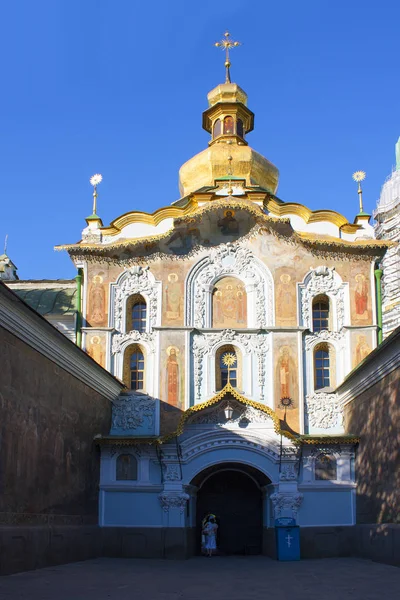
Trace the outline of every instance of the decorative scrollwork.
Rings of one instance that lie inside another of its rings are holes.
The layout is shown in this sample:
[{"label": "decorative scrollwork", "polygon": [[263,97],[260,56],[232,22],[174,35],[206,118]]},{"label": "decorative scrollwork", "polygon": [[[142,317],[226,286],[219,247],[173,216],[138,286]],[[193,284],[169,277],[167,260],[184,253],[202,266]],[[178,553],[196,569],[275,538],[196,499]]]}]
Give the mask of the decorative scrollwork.
[{"label": "decorative scrollwork", "polygon": [[184,493],[175,494],[171,493],[167,493],[163,492],[159,496],[160,503],[164,512],[168,512],[170,509],[177,508],[182,513],[184,512],[187,502],[190,498],[188,494]]},{"label": "decorative scrollwork", "polygon": [[154,424],[156,406],[154,399],[138,394],[131,393],[122,395],[114,402],[112,412],[112,429],[116,429],[129,430],[133,431],[137,429],[145,423],[152,428]]},{"label": "decorative scrollwork", "polygon": [[122,277],[120,283],[116,285],[114,301],[114,326],[117,331],[123,331],[123,320],[124,308],[127,298],[134,294],[142,294],[146,296],[148,300],[149,321],[151,326],[155,326],[157,317],[157,290],[153,275],[149,272],[149,267],[134,266],[125,272]]},{"label": "decorative scrollwork", "polygon": [[321,393],[323,392],[311,394],[306,396],[306,414],[309,427],[314,428],[329,429],[342,425],[342,413],[338,399],[337,394]]},{"label": "decorative scrollwork", "polygon": [[312,328],[312,301],[314,297],[320,294],[327,294],[331,296],[335,299],[336,309],[337,326],[339,330],[343,327],[345,318],[344,297],[344,291],[343,286],[335,275],[335,268],[331,268],[326,266],[321,266],[312,270],[306,284],[301,287],[301,313],[303,325],[311,330]]},{"label": "decorative scrollwork", "polygon": [[186,311],[186,324],[201,328],[209,325],[206,321],[207,293],[210,293],[210,284],[220,276],[239,276],[255,292],[255,315],[258,328],[263,328],[272,323],[273,315],[273,305],[272,278],[267,270],[258,263],[250,249],[238,244],[226,243],[212,249],[209,255],[201,261],[193,270],[188,279]]},{"label": "decorative scrollwork", "polygon": [[303,494],[297,492],[293,494],[288,494],[277,492],[270,496],[272,503],[274,508],[275,518],[279,518],[283,511],[287,511],[291,512],[294,518],[296,518],[300,506],[303,500]]},{"label": "decorative scrollwork", "polygon": [[217,333],[202,333],[193,337],[194,376],[194,381],[196,400],[201,402],[201,389],[203,378],[203,357],[207,354],[212,353],[216,345],[222,342],[227,343],[237,342],[243,346],[248,353],[254,353],[258,359],[258,379],[260,390],[260,399],[262,402],[264,398],[265,376],[266,378],[265,365],[266,353],[268,349],[268,342],[265,334],[248,334],[238,333],[231,329],[227,329]]}]

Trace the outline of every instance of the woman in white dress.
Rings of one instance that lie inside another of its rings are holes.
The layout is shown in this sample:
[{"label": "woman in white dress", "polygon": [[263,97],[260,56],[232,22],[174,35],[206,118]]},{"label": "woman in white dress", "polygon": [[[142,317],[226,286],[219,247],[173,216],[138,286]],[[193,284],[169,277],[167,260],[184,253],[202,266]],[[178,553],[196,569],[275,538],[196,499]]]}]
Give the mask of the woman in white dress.
[{"label": "woman in white dress", "polygon": [[215,515],[209,515],[203,522],[203,527],[202,534],[204,537],[204,542],[203,546],[207,554],[210,558],[215,551],[216,551],[217,547],[216,541],[216,537],[218,526],[215,519]]}]

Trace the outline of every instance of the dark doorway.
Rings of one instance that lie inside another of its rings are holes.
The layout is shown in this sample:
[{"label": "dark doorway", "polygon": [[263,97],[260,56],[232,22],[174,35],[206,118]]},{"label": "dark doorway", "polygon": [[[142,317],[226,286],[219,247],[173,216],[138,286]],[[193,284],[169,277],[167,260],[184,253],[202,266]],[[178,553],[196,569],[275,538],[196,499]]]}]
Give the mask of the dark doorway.
[{"label": "dark doorway", "polygon": [[262,530],[263,526],[262,511],[262,493],[260,487],[253,478],[241,470],[230,468],[221,468],[205,479],[197,494],[197,513],[196,517],[198,538],[198,546],[200,550],[201,522],[205,515],[212,513],[216,515],[219,527],[217,540],[218,550],[220,554],[260,554],[262,550]]}]

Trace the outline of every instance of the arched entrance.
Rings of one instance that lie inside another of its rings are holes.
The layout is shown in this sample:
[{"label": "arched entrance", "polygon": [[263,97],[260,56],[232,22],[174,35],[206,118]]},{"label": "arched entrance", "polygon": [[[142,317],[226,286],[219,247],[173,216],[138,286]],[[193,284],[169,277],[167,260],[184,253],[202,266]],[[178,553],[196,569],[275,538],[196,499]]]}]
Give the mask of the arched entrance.
[{"label": "arched entrance", "polygon": [[219,527],[217,543],[219,552],[223,554],[260,554],[262,550],[263,526],[263,500],[262,487],[271,482],[265,475],[253,467],[237,463],[225,463],[208,468],[197,475],[191,483],[198,488],[196,511],[197,547],[200,551],[201,543],[201,523],[205,515],[212,513],[216,515]]}]

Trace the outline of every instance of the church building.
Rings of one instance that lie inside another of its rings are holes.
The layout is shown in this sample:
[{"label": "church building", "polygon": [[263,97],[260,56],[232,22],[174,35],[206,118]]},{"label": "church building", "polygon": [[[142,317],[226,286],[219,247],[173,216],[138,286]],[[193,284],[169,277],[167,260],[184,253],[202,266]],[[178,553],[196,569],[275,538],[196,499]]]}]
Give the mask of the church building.
[{"label": "church building", "polygon": [[[352,223],[333,209],[311,210],[292,199],[285,202],[277,196],[279,169],[249,145],[254,119],[245,91],[230,79],[230,62],[227,58],[225,82],[210,90],[202,126],[210,136],[207,148],[187,161],[179,171],[180,198],[150,214],[136,210],[115,218],[109,226],[103,226],[96,204],[100,175],[93,176],[95,206],[79,243],[57,247],[68,251],[79,272],[77,297],[82,299],[77,340],[91,357],[125,384],[127,390],[114,401],[110,433],[96,438],[101,451],[99,522],[102,527],[133,528],[139,547],[146,547],[147,555],[159,555],[161,545],[179,548],[185,556],[199,547],[200,523],[208,512],[217,515],[220,548],[227,553],[267,553],[276,517],[293,517],[307,536],[307,528],[355,525],[356,495],[354,460],[357,436],[344,433],[342,408],[335,390],[347,376],[377,345],[380,338],[380,306],[375,302],[380,279],[375,277],[376,265],[393,242],[376,239],[369,215],[361,209]],[[224,41],[228,48],[233,43],[227,35]]]}]

